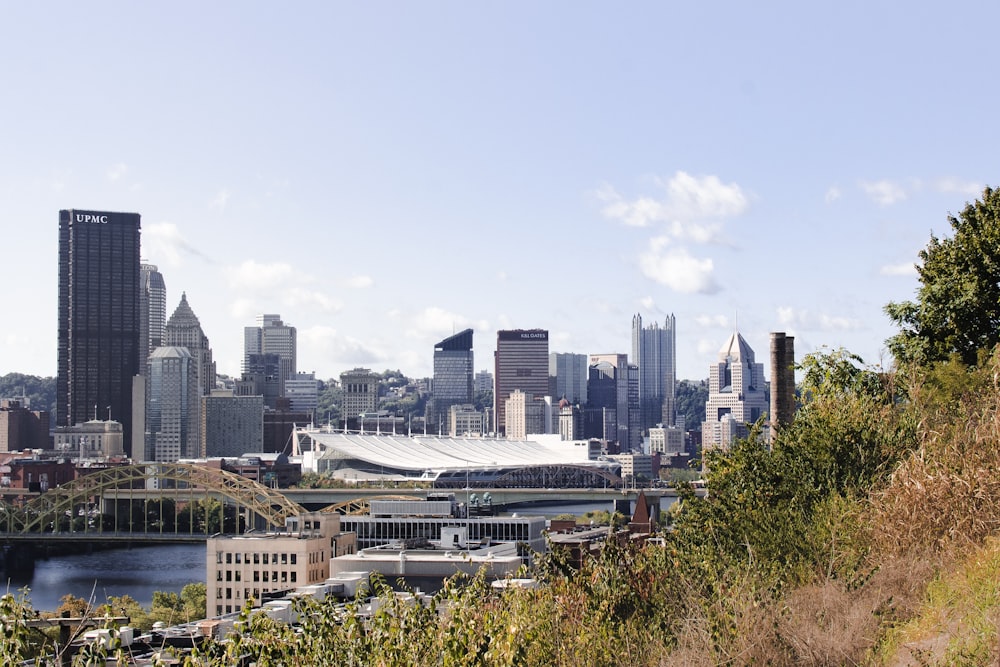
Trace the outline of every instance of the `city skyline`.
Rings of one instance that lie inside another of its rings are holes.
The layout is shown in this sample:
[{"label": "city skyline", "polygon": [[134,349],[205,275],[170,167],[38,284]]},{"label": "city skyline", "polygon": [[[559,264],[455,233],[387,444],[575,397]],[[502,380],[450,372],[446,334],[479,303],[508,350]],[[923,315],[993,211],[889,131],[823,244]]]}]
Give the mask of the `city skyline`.
[{"label": "city skyline", "polygon": [[[875,364],[889,360],[883,342],[896,331],[882,309],[889,302],[913,299],[919,284],[912,266],[932,235],[949,235],[947,219],[996,181],[994,158],[1000,135],[990,114],[999,93],[981,85],[989,77],[997,6],[968,2],[826,8],[791,4],[772,7],[573,3],[415,6],[396,2],[387,7],[306,2],[292,10],[263,3],[110,7],[57,2],[57,9],[26,4],[6,8],[0,53],[16,66],[5,71],[0,176],[6,317],[0,331],[0,372],[57,375],[57,235],[52,216],[60,209],[134,211],[142,215],[142,261],[159,267],[172,305],[186,292],[212,345],[219,372],[238,377],[243,357],[242,329],[259,313],[278,313],[298,329],[298,367],[326,380],[357,366],[430,378],[434,343],[469,327],[485,342],[499,330],[541,328],[549,331],[552,353],[630,353],[630,320],[636,312],[649,322],[676,315],[677,379],[704,380],[720,345],[736,329],[759,351],[773,330],[795,336],[797,356],[841,346]],[[479,346],[477,371],[489,367],[492,345]]]}]

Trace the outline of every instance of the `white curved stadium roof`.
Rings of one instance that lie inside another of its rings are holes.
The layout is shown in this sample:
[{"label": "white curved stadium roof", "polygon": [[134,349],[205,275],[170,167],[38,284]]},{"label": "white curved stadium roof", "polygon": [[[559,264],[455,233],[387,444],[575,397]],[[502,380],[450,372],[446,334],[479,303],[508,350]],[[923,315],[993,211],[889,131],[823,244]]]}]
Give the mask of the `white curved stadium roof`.
[{"label": "white curved stadium roof", "polygon": [[477,438],[451,438],[447,437],[362,434],[300,430],[299,435],[306,435],[319,446],[321,459],[356,459],[389,469],[416,471],[462,470],[472,468],[523,467],[543,465],[598,465],[588,459],[588,443],[563,441],[545,436],[536,441]]}]

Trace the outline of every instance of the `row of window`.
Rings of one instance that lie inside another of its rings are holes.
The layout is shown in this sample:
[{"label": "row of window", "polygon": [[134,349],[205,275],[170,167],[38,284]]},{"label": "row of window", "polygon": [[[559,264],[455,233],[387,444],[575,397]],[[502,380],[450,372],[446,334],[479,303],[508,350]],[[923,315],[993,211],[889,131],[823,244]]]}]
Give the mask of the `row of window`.
[{"label": "row of window", "polygon": [[249,564],[268,564],[297,565],[297,554],[280,553],[263,553],[223,552],[217,552],[217,564],[240,564],[244,563]]},{"label": "row of window", "polygon": [[[252,574],[252,578],[254,582],[262,581],[265,582],[279,582],[279,574],[281,583],[296,583],[297,579],[297,571],[276,571],[278,570],[266,571],[254,570]],[[242,571],[238,570],[235,571],[227,570],[223,576],[223,570],[218,570],[216,579],[219,583],[224,580],[227,582],[238,582],[242,581]]]}]

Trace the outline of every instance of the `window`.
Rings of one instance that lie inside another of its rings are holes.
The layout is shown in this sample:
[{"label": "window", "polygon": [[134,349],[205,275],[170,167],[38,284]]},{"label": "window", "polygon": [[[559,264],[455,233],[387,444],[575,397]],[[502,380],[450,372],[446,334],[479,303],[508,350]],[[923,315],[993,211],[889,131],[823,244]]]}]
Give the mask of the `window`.
[{"label": "window", "polygon": [[225,563],[230,564],[232,563],[232,553],[226,553]]},{"label": "window", "polygon": [[290,579],[291,583],[296,583],[297,577],[297,573],[293,570],[290,574]]},{"label": "window", "polygon": [[296,566],[297,558],[297,554],[291,554],[290,557],[290,564],[294,566],[295,564]]}]

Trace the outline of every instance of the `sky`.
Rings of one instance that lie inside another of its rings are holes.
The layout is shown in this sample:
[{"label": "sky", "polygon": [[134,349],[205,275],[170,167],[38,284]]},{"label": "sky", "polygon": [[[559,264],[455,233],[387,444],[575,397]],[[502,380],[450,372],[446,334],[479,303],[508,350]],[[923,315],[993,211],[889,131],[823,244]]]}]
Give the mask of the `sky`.
[{"label": "sky", "polygon": [[675,315],[678,379],[703,379],[732,331],[739,330],[767,368],[770,331],[794,335],[796,356],[844,348],[875,367],[892,365],[884,342],[897,331],[882,309],[888,303],[916,298],[918,254],[932,237],[950,235],[949,218],[998,182],[1000,88],[995,85],[1000,4],[989,2],[491,2],[377,2],[0,3],[0,274],[4,292],[0,323],[0,371],[55,376],[57,361],[58,210],[73,208],[141,213],[143,259],[158,266],[167,286],[168,317],[185,293],[212,346],[219,373],[239,375],[244,331],[259,313],[277,313],[298,331],[298,369],[327,380],[356,367],[432,376],[434,343],[471,326],[476,369],[491,369],[498,329],[548,329],[551,352],[630,353],[632,316],[640,313],[647,324]]}]

